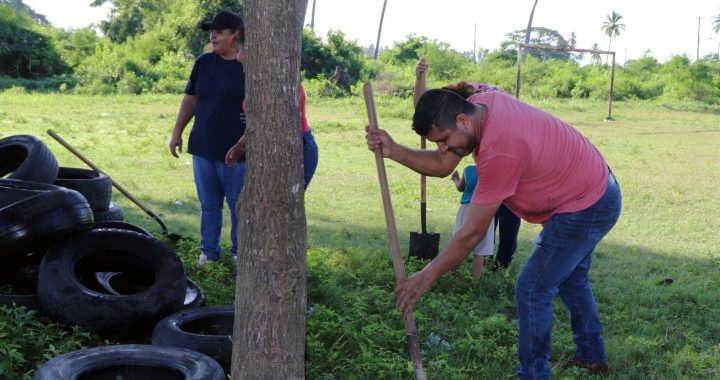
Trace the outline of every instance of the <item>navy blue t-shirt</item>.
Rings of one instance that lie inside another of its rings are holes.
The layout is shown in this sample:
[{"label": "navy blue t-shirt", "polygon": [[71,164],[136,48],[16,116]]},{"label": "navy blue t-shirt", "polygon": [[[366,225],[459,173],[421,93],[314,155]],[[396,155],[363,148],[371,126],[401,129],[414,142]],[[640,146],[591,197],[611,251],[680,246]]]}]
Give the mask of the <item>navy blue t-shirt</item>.
[{"label": "navy blue t-shirt", "polygon": [[[194,123],[189,136],[188,153],[202,157],[210,160],[223,161],[227,152],[238,140],[244,134],[245,124],[240,118],[245,92],[245,77],[242,65],[235,60],[226,60],[214,53],[208,53],[200,56],[196,61],[193,67],[190,78],[185,89],[185,94],[197,96],[197,101],[194,116]],[[244,154],[239,160],[245,160]]]}]

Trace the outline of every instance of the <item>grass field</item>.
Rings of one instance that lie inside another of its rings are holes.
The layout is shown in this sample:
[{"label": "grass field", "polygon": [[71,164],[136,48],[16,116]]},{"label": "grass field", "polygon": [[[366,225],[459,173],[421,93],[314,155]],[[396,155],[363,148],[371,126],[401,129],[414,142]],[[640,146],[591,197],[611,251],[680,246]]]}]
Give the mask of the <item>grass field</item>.
[{"label": "grass field", "polygon": [[[720,181],[720,108],[693,103],[615,102],[612,122],[605,122],[606,104],[592,101],[528,100],[566,120],[591,139],[610,163],[622,187],[624,206],[620,222],[597,248],[591,277],[603,325],[613,379],[720,379],[720,210],[717,192]],[[306,195],[308,231],[308,291],[309,295],[307,379],[340,379],[412,378],[412,370],[405,346],[401,314],[394,309],[391,292],[394,285],[374,158],[364,145],[365,110],[361,97],[342,99],[309,99],[308,116],[320,149],[320,164]],[[199,211],[192,176],[190,156],[171,157],[166,146],[181,96],[156,95],[96,97],[0,92],[0,137],[16,134],[33,134],[45,140],[62,166],[83,167],[82,163],[44,133],[52,128],[168,222],[171,231],[199,241]],[[539,227],[523,222],[519,237],[519,248],[510,270],[484,273],[476,282],[471,279],[468,265],[440,280],[414,309],[427,373],[429,379],[514,379],[516,360],[517,330],[514,315],[513,288],[519,265],[527,259]],[[5,310],[0,315],[0,378],[25,378],[49,356],[101,341],[78,330],[69,331],[29,320],[28,314]],[[419,230],[419,176],[393,162],[385,161],[402,248],[406,252],[409,232]],[[205,288],[210,304],[231,304],[234,290],[234,269],[228,260],[212,269],[195,267],[197,242],[185,241],[176,246],[190,276]],[[459,195],[449,179],[428,179],[428,228],[441,234],[441,245],[451,236]],[[379,125],[404,144],[419,144],[419,137],[408,128],[412,110],[410,99],[377,97]],[[556,301],[552,363],[572,357],[574,347],[565,307]],[[157,224],[118,192],[113,198],[125,211],[126,219],[160,236]],[[12,333],[23,328],[43,337],[54,349],[31,348]],[[553,369],[556,379],[588,378],[586,371]],[[423,265],[412,260],[407,266],[409,274]],[[658,285],[667,278],[674,279],[671,285]]]}]

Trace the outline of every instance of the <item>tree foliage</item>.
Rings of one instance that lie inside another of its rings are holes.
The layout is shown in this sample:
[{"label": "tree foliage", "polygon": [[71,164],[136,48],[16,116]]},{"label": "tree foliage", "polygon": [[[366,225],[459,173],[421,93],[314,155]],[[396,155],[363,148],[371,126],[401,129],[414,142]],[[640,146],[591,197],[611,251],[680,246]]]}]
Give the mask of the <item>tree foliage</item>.
[{"label": "tree foliage", "polygon": [[[558,31],[542,27],[531,27],[530,44],[556,47],[563,48],[567,48],[574,47],[574,43],[565,39]],[[567,52],[552,51],[535,49],[528,49],[528,54],[542,60],[552,59],[567,60],[571,58],[571,54]],[[526,29],[522,29],[511,32],[507,34],[508,40],[515,44],[524,43],[526,33]],[[571,39],[574,38],[571,34]]]},{"label": "tree foliage", "polygon": [[625,28],[625,24],[620,22],[623,17],[617,11],[612,11],[612,13],[606,16],[606,19],[603,23],[601,28],[609,38],[608,50],[611,51],[611,45],[613,37],[618,37]]},{"label": "tree foliage", "polygon": [[353,84],[359,80],[367,77],[365,72],[366,66],[366,59],[361,48],[356,41],[347,40],[343,32],[330,30],[326,36],[326,43],[321,39],[311,29],[305,29],[303,33],[301,65],[306,78],[329,78],[335,71],[336,65],[345,70]]},{"label": "tree foliage", "polygon": [[37,18],[33,18],[27,10],[12,3],[4,2],[0,4],[0,75],[5,75],[17,78],[36,78],[61,74],[69,72],[69,67],[60,57],[50,38],[41,33],[41,27],[38,23]]},{"label": "tree foliage", "polygon": [[0,0],[0,5],[5,5],[14,10],[18,14],[25,14],[37,23],[41,25],[51,25],[45,16],[36,12],[29,6],[23,3],[22,0]]}]

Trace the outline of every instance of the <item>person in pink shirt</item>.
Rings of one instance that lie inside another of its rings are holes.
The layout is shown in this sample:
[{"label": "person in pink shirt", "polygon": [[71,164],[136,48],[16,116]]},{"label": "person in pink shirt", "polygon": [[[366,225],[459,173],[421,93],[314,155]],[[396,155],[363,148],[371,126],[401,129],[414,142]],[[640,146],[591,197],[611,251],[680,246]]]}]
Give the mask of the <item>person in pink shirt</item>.
[{"label": "person in pink shirt", "polygon": [[[306,93],[301,83],[298,89],[300,94],[301,118],[301,127],[303,143],[303,159],[304,181],[304,186],[306,189],[314,175],[319,159],[318,147],[311,129],[309,126],[306,115]],[[244,134],[227,152],[225,158],[225,164],[231,167],[235,166],[239,159],[244,154],[246,143]],[[236,58],[245,68],[247,53],[243,35],[237,41],[237,53]],[[240,118],[244,121],[247,105],[246,99],[243,99],[242,106],[243,113]]]},{"label": "person in pink shirt", "polygon": [[[516,215],[505,205],[501,204],[495,216],[493,226],[493,235],[495,230],[499,230],[498,239],[498,247],[495,257],[494,270],[505,268],[509,266],[516,250],[517,246],[517,238],[521,223],[520,218]],[[444,86],[443,89],[454,91],[466,99],[479,93],[494,91],[503,91],[497,87],[489,84],[474,82],[461,81],[456,83]],[[420,58],[416,64],[416,80],[413,95],[413,105],[416,105],[420,97],[427,89],[426,83],[427,79],[428,64],[424,58]]]},{"label": "person in pink shirt", "polygon": [[407,313],[437,279],[461,262],[484,235],[498,208],[503,204],[527,222],[541,224],[543,228],[536,240],[534,250],[517,279],[515,292],[519,334],[517,378],[522,379],[550,379],[552,300],[558,294],[569,310],[576,352],[567,364],[589,369],[591,373],[605,373],[609,371],[600,321],[589,281],[592,252],[601,239],[612,229],[620,215],[622,198],[619,186],[602,155],[588,139],[562,120],[499,91],[480,93],[466,99],[452,91],[435,88],[424,93],[417,102],[412,129],[438,145],[436,150],[416,150],[396,143],[386,131],[368,127],[366,137],[369,150],[381,149],[382,155],[425,175],[443,177],[453,172],[462,157],[472,154],[476,164],[476,173],[479,181],[471,199],[466,222],[451,238],[437,257],[421,270],[395,288],[397,306]]}]

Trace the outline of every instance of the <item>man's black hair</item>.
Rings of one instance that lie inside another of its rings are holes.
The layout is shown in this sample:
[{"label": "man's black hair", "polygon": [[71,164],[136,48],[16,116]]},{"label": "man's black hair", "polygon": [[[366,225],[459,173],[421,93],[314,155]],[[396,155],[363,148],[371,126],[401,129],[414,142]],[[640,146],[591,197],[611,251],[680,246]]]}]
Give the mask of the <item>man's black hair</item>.
[{"label": "man's black hair", "polygon": [[425,136],[429,133],[433,125],[441,130],[451,129],[456,127],[456,117],[460,114],[472,115],[475,111],[475,106],[453,91],[442,89],[433,89],[425,92],[419,99],[415,109],[412,126],[413,130],[420,135]]}]

